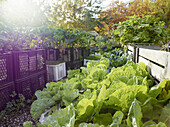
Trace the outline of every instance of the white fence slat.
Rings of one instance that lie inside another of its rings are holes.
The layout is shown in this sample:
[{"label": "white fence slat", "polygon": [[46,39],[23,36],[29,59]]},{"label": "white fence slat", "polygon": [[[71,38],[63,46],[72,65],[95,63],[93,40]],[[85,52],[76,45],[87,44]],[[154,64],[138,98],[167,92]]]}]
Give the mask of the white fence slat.
[{"label": "white fence slat", "polygon": [[167,63],[167,53],[166,55],[167,52],[156,50],[148,49],[140,48],[139,51],[139,56],[142,56],[146,58],[159,64],[165,66]]},{"label": "white fence slat", "polygon": [[134,46],[127,46],[128,50],[132,51],[133,53],[134,49]]},{"label": "white fence slat", "polygon": [[170,52],[167,52],[167,62],[165,68],[165,76],[164,74],[165,79],[168,78],[170,79]]},{"label": "white fence slat", "polygon": [[149,73],[154,77],[160,81],[164,79],[164,77],[165,69],[147,60],[141,57],[139,57],[139,62],[144,62],[147,66],[149,69]]}]

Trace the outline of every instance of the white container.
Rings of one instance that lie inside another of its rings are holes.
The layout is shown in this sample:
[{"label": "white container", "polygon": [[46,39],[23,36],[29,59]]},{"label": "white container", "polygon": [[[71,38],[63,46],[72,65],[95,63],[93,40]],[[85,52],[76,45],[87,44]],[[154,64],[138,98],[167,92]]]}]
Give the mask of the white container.
[{"label": "white container", "polygon": [[47,65],[47,75],[48,81],[56,81],[60,80],[65,77],[66,77],[66,63],[65,62],[55,65]]}]

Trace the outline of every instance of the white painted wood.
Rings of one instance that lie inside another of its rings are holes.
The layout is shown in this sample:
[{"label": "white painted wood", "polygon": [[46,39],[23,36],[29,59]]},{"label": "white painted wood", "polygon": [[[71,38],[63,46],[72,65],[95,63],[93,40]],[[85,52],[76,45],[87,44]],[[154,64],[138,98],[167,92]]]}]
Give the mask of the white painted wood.
[{"label": "white painted wood", "polygon": [[134,49],[134,46],[127,46],[128,50],[132,51],[133,53]]},{"label": "white painted wood", "polygon": [[142,56],[146,58],[159,64],[165,66],[167,62],[167,52],[158,50],[154,50],[150,49],[139,48],[139,56]]},{"label": "white painted wood", "polygon": [[166,78],[164,78],[165,69],[147,60],[141,57],[139,57],[139,62],[143,62],[147,65],[149,73],[154,77],[160,81]]},{"label": "white painted wood", "polygon": [[169,78],[170,80],[170,52],[165,53],[167,54],[167,62],[165,68],[165,70],[164,79]]},{"label": "white painted wood", "polygon": [[[84,64],[82,65],[87,65],[87,62],[92,61],[88,59],[84,59]],[[98,62],[101,60],[94,60]]]}]

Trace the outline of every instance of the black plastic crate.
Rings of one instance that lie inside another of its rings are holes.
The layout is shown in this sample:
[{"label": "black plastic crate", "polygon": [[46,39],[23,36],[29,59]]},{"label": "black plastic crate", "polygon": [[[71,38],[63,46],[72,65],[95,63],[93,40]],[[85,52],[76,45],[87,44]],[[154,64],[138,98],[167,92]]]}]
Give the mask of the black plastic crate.
[{"label": "black plastic crate", "polygon": [[67,72],[69,70],[79,69],[83,64],[83,60],[81,60],[83,59],[71,62],[66,62],[66,68]]},{"label": "black plastic crate", "polygon": [[19,93],[23,94],[26,98],[32,98],[32,97],[34,94],[36,90],[42,90],[44,88],[47,81],[47,78],[46,71],[41,71],[43,72],[40,72],[36,74],[31,75],[27,77],[20,79],[17,80],[15,86],[16,84],[15,88],[16,86],[16,92]]},{"label": "black plastic crate", "polygon": [[67,49],[63,50],[63,61],[68,62],[74,61],[74,48],[70,47],[71,48],[65,48]]},{"label": "black plastic crate", "polygon": [[12,59],[12,54],[8,54],[2,53],[4,54],[0,54],[0,87],[1,87],[5,84],[13,81],[14,79],[13,80],[13,75],[12,64],[13,66]]},{"label": "black plastic crate", "polygon": [[46,54],[47,58],[46,56],[47,60],[52,61],[57,61],[59,59],[60,53],[59,49],[51,48],[47,48],[46,50]]},{"label": "black plastic crate", "polygon": [[14,71],[14,78],[16,79],[20,79],[36,73],[39,71],[45,70],[46,69],[45,62],[45,50],[31,50],[27,51],[19,51],[11,53],[13,54]]},{"label": "black plastic crate", "polygon": [[0,97],[1,95],[0,104],[0,111],[4,109],[6,106],[7,102],[11,101],[12,98],[10,96],[15,89],[14,84],[14,82],[9,82],[11,83],[3,84],[3,88],[1,85],[0,90]]}]

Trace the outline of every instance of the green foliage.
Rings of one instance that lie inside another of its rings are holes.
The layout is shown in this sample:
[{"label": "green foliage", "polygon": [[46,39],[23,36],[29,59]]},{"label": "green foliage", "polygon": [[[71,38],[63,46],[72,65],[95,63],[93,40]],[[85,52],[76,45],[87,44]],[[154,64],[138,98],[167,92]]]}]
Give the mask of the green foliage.
[{"label": "green foliage", "polygon": [[17,94],[14,90],[13,93],[10,95],[12,99],[11,101],[7,102],[5,109],[0,112],[0,119],[1,121],[6,114],[8,115],[12,115],[12,116],[16,114],[13,112],[19,112],[19,110],[22,110],[20,109],[27,107],[25,106],[30,106],[30,105],[32,102],[33,101],[28,99],[27,101],[24,96],[25,95],[19,94]]},{"label": "green foliage", "polygon": [[165,123],[167,127],[169,127],[170,125],[170,101],[162,110],[161,117],[160,115],[159,122],[161,122]]},{"label": "green foliage", "polygon": [[31,121],[27,121],[25,122],[24,122],[23,126],[26,127],[32,127],[32,122]]},{"label": "green foliage", "polygon": [[34,118],[38,118],[47,108],[49,111],[47,114],[47,118],[44,123],[38,124],[39,127],[43,127],[52,126],[61,127],[61,126],[65,127],[69,126],[70,127],[118,127],[116,126],[124,127],[129,127],[133,126],[140,127],[145,127],[149,126],[158,127],[158,126],[165,127],[169,125],[169,104],[167,105],[169,97],[169,79],[163,80],[155,89],[153,86],[153,80],[149,73],[146,70],[146,65],[143,63],[136,64],[129,60],[124,66],[116,68],[112,68],[111,72],[107,74],[106,71],[110,63],[110,61],[106,58],[102,58],[99,62],[91,61],[87,63],[87,67],[83,67],[79,70],[71,71],[68,73],[70,78],[56,83],[52,82],[47,84],[47,88],[45,88],[41,91],[36,91],[37,100],[32,103],[31,109],[31,113]]},{"label": "green foliage", "polygon": [[130,106],[127,120],[127,124],[128,126],[132,126],[141,127],[142,123],[141,121],[142,117],[142,115],[141,108],[139,103],[135,98],[134,101],[132,103],[131,108]]},{"label": "green foliage", "polygon": [[162,21],[160,21],[156,18],[154,18],[148,15],[149,16],[133,16],[127,17],[130,19],[122,22],[119,22],[118,26],[115,30],[112,31],[113,33],[114,38],[123,45],[125,45],[129,43],[152,43],[156,44],[167,43],[166,40],[168,36],[167,31],[166,33],[166,28],[163,26],[166,24]]},{"label": "green foliage", "polygon": [[63,109],[57,110],[50,116],[52,117],[50,117],[45,121],[44,125],[46,126],[59,127],[64,127],[62,126],[69,127],[74,127],[75,119],[75,109],[73,105],[72,104],[67,107]]},{"label": "green foliage", "polygon": [[93,122],[94,123],[96,124],[97,123],[100,125],[102,125],[106,126],[111,124],[112,122],[112,114],[111,113],[108,113],[104,114],[100,114],[95,116]]},{"label": "green foliage", "polygon": [[127,61],[131,59],[131,56],[128,55],[124,53],[122,49],[117,48],[109,52],[105,52],[103,56],[104,57],[108,58],[110,61],[110,65],[109,69],[111,69],[113,67],[119,67],[124,65],[124,63],[125,65]]},{"label": "green foliage", "polygon": [[122,122],[122,121],[124,114],[120,111],[116,111],[112,118],[113,121],[111,125],[109,126],[111,127],[115,127],[119,126]]}]

